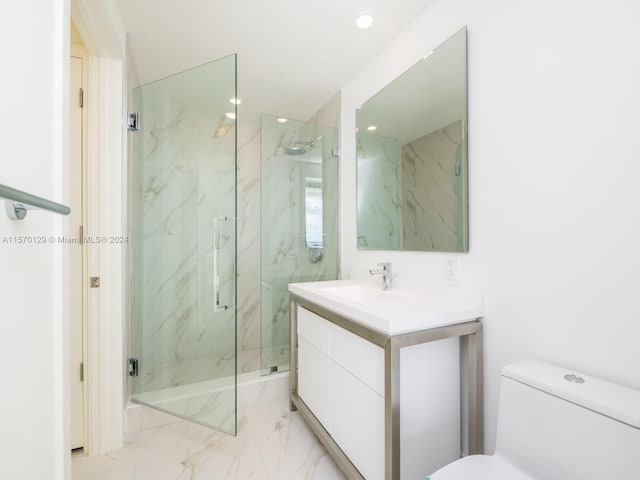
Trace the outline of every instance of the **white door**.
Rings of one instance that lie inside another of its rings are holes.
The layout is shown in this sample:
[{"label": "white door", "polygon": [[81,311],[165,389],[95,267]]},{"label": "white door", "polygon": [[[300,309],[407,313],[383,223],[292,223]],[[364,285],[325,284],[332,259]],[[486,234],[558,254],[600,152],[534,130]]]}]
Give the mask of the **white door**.
[{"label": "white door", "polygon": [[69,235],[73,238],[78,238],[78,243],[68,243],[65,248],[69,248],[70,314],[70,376],[71,434],[71,449],[82,448],[84,444],[84,422],[83,367],[83,256],[80,232],[82,221],[83,175],[82,171],[83,145],[82,80],[82,58],[72,56],[70,60],[70,134],[69,203],[71,210],[69,225]]}]

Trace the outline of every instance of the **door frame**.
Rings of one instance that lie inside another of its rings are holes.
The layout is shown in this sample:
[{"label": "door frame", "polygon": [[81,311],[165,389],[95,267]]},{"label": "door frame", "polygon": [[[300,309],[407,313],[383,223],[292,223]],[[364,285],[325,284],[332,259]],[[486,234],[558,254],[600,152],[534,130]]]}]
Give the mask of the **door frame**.
[{"label": "door frame", "polygon": [[[71,43],[69,56],[82,59],[82,76],[81,87],[83,91],[82,126],[82,156],[81,160],[82,172],[82,197],[81,201],[82,215],[81,223],[83,227],[87,224],[87,206],[88,202],[87,181],[87,159],[88,155],[87,140],[88,134],[87,130],[88,118],[85,97],[88,93],[87,82],[88,74],[89,70],[88,65],[88,52],[84,45]],[[88,272],[88,251],[82,239],[80,239],[80,244],[82,248],[82,291],[80,300],[82,303],[82,357],[83,367],[86,371],[87,365],[87,354],[88,308],[87,286]],[[82,384],[83,398],[83,449],[87,448],[88,405],[87,382],[83,380]],[[70,291],[68,297],[71,303],[74,297]],[[70,236],[75,237],[79,232],[69,232]],[[69,92],[72,97],[74,92]],[[71,371],[69,375],[74,375]],[[69,168],[74,167],[70,164]],[[73,416],[72,411],[69,415]]]},{"label": "door frame", "polygon": [[85,243],[86,261],[85,283],[92,277],[100,277],[100,288],[87,288],[85,346],[85,452],[91,455],[99,455],[121,448],[123,444],[125,377],[123,339],[125,313],[124,302],[124,263],[126,243],[109,243],[109,238],[123,238],[126,234],[126,216],[124,210],[126,203],[126,129],[124,119],[126,95],[124,69],[126,54],[125,33],[113,2],[97,2],[93,0],[71,0],[71,16],[86,46],[88,70],[85,109],[87,117],[86,170],[86,201],[84,235],[93,240]]}]

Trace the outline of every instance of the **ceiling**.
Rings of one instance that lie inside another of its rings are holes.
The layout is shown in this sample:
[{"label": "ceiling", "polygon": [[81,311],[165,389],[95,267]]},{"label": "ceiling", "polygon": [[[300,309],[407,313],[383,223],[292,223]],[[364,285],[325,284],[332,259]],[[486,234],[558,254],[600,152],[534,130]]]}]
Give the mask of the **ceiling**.
[{"label": "ceiling", "polygon": [[[260,113],[274,114],[302,120],[308,119],[434,1],[432,0],[228,0],[116,0],[129,40],[132,55],[141,85],[146,83],[233,53],[238,53],[238,96],[244,101],[238,108],[238,129],[257,126]],[[357,30],[354,18],[363,11],[374,16],[374,25],[367,30]]]}]

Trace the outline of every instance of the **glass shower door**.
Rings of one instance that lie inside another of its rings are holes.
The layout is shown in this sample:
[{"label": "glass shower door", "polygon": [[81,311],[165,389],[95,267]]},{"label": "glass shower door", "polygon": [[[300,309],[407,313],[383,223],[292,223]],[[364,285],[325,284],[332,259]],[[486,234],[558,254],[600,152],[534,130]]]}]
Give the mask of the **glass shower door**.
[{"label": "glass shower door", "polygon": [[236,228],[236,138],[235,105],[229,101],[236,97],[236,59],[234,55],[171,76],[137,88],[133,92],[133,111],[139,114],[139,130],[131,133],[132,159],[129,170],[129,185],[131,317],[131,373],[131,400],[231,434],[236,433]]}]

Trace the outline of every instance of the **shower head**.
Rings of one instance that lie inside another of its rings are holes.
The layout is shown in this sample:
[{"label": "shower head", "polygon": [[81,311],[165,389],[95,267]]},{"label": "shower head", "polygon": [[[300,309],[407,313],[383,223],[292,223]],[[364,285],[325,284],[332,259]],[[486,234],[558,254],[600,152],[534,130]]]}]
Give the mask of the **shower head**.
[{"label": "shower head", "polygon": [[304,154],[311,150],[315,143],[314,141],[296,141],[289,146],[283,147],[283,152],[287,155],[295,156]]},{"label": "shower head", "polygon": [[306,153],[307,149],[301,147],[294,146],[290,147],[284,147],[283,150],[286,155],[294,156],[301,155],[305,153]]}]

